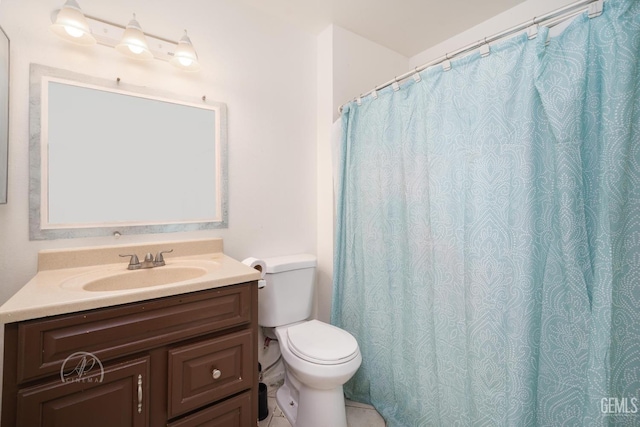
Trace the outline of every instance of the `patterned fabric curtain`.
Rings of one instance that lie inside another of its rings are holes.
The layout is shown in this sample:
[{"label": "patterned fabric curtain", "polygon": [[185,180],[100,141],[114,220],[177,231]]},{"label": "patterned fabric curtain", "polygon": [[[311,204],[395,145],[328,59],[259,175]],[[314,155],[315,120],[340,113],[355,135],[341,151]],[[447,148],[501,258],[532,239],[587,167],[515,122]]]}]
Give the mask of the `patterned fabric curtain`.
[{"label": "patterned fabric curtain", "polygon": [[600,17],[580,16],[546,46],[548,31],[542,28],[535,40],[522,35],[492,46],[490,55],[482,59],[478,53],[453,62],[450,72],[436,66],[421,73],[422,81],[405,83],[399,91],[383,89],[377,99],[365,98],[361,106],[350,104],[343,113],[343,140],[340,150],[332,322],[355,335],[363,355],[362,367],[345,387],[348,398],[373,404],[391,426],[640,426],[640,0],[608,0]]}]

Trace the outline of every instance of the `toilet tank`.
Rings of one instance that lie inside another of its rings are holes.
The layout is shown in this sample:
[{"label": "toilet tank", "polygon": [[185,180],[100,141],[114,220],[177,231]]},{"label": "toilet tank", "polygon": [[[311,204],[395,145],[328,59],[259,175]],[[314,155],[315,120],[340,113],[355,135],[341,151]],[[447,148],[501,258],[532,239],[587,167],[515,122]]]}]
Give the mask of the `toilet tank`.
[{"label": "toilet tank", "polygon": [[317,262],[315,255],[299,254],[264,259],[266,266],[266,286],[258,291],[258,324],[267,327],[274,327],[286,325],[307,319],[311,314]]}]

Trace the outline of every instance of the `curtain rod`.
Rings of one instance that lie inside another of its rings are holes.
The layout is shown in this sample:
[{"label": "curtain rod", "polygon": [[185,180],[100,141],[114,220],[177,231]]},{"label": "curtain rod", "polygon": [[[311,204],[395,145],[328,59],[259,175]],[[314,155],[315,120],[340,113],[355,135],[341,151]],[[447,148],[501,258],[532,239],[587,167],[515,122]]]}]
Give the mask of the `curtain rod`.
[{"label": "curtain rod", "polygon": [[588,10],[590,17],[599,16],[602,12],[603,0],[579,0],[575,2],[520,24],[468,45],[438,58],[416,67],[412,70],[394,78],[343,104],[339,108],[339,113],[342,113],[344,106],[351,102],[355,101],[394,84],[398,84],[402,81],[430,67],[441,63],[490,43],[546,22],[551,26],[555,25]]}]

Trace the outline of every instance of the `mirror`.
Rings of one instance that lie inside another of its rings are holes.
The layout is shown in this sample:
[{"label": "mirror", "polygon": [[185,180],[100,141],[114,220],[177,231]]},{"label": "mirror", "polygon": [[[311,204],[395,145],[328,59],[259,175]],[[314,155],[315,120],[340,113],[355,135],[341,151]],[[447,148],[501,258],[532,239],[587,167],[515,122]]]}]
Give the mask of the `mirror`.
[{"label": "mirror", "polygon": [[30,235],[32,240],[109,235],[117,232],[123,234],[152,233],[227,227],[226,106],[222,103],[199,101],[159,91],[91,77],[63,70],[31,64],[30,121]]},{"label": "mirror", "polygon": [[3,29],[0,27],[0,204],[7,203],[8,164],[8,137],[9,115],[9,66],[10,44],[9,39]]}]

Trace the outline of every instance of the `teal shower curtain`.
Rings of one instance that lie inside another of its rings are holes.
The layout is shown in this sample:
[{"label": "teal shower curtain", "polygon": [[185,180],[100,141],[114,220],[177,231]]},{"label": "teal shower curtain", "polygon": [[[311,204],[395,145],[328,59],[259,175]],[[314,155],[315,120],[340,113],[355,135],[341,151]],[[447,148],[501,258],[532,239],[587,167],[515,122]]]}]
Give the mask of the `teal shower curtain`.
[{"label": "teal shower curtain", "polygon": [[490,56],[472,55],[453,62],[450,72],[436,66],[421,73],[421,81],[381,90],[377,99],[365,98],[360,106],[352,102],[343,112],[343,139],[340,151],[332,323],[351,332],[359,342],[363,357],[362,367],[344,388],[348,398],[373,404],[391,426],[640,426],[640,0],[608,0],[600,17],[579,16],[547,45],[548,30],[541,28],[536,40],[522,35],[492,46]]}]

